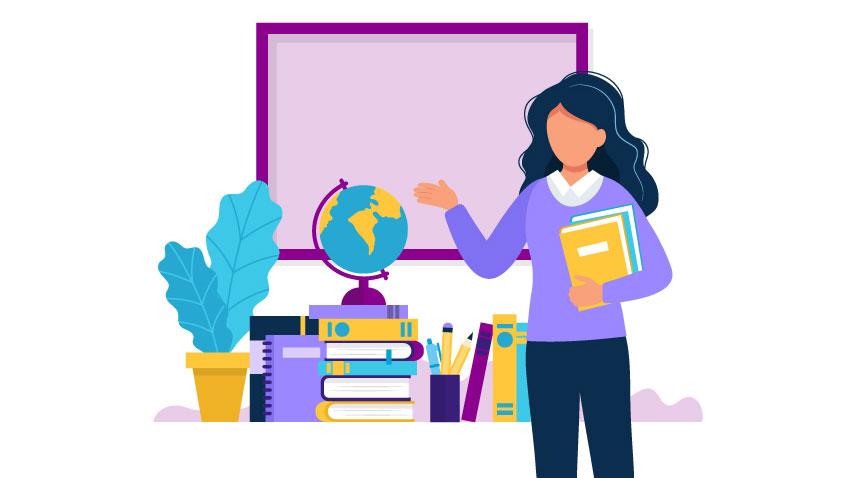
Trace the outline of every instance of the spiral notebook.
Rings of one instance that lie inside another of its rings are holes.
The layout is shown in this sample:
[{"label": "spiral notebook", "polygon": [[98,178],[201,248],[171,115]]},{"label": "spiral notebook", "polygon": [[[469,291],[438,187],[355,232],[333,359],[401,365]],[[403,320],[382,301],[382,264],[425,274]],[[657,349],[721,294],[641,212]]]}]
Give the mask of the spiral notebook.
[{"label": "spiral notebook", "polygon": [[[315,422],[314,407],[322,399],[311,381],[313,376],[307,377],[299,372],[302,367],[310,368],[315,376],[318,358],[310,358],[317,353],[301,351],[300,355],[309,355],[306,357],[296,358],[292,355],[299,355],[291,348],[318,348],[319,357],[324,354],[324,345],[317,341],[318,321],[305,316],[250,316],[251,371],[250,380],[250,420],[254,422],[303,420],[309,418]],[[311,389],[315,399],[308,414],[298,412],[309,402]],[[290,392],[280,392],[290,382]],[[273,337],[295,337],[291,340],[283,339],[273,339]],[[273,417],[275,407],[280,412]],[[283,399],[281,394],[291,394]],[[284,358],[284,348],[288,348]]]},{"label": "spiral notebook", "polygon": [[265,389],[264,404],[266,421],[279,422],[303,422],[318,421],[315,412],[317,404],[321,402],[321,378],[317,372],[319,362],[325,354],[325,344],[319,341],[317,336],[303,335],[270,335],[262,343]]}]

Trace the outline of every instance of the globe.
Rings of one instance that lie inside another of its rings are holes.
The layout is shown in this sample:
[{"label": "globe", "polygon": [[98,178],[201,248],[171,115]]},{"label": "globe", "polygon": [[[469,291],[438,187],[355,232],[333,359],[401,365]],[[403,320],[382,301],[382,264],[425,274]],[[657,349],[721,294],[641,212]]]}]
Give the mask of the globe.
[{"label": "globe", "polygon": [[374,186],[364,185],[356,185],[342,189],[328,200],[319,213],[319,221],[316,227],[322,246],[330,259],[342,269],[357,274],[370,274],[380,271],[390,265],[399,257],[405,246],[408,232],[408,226],[405,213],[398,200],[384,190]]}]

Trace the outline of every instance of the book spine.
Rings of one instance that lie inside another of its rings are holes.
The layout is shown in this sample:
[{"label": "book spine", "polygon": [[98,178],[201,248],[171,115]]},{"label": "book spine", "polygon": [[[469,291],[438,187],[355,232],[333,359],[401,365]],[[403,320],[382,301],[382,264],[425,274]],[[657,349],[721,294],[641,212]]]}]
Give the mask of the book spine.
[{"label": "book spine", "polygon": [[462,420],[472,422],[476,421],[490,351],[493,332],[493,325],[481,322],[479,327],[479,331],[474,353],[470,377],[468,382],[466,395],[463,408]]},{"label": "book spine", "polygon": [[417,361],[423,357],[424,353],[424,346],[420,342],[416,341],[407,342],[411,349],[411,355],[404,360],[411,361]]},{"label": "book spine", "polygon": [[418,341],[418,319],[319,319],[319,340],[326,341],[343,341],[347,342],[362,341]]},{"label": "book spine", "polygon": [[251,422],[265,422],[265,406],[264,408],[265,401],[264,382],[265,378],[262,373],[250,374],[249,393],[249,414]]},{"label": "book spine", "polygon": [[278,335],[318,335],[318,321],[307,316],[250,316],[249,321],[249,333],[251,341],[263,341],[267,336]]},{"label": "book spine", "polygon": [[417,362],[413,361],[379,361],[375,360],[343,361],[336,360],[332,361],[319,361],[318,366],[318,375],[362,375],[385,376],[412,376],[417,374]]},{"label": "book spine", "polygon": [[516,422],[516,314],[494,314],[493,318],[495,342],[493,350],[493,422]]},{"label": "book spine", "polygon": [[249,351],[250,355],[249,368],[249,373],[254,374],[261,375],[263,372],[262,366],[265,362],[262,361],[263,355],[262,350],[264,347],[261,342],[266,338],[264,337],[260,340],[253,340],[249,341]]},{"label": "book spine", "polygon": [[317,419],[323,422],[330,422],[335,421],[330,418],[328,413],[330,405],[333,403],[329,401],[324,401],[319,403],[316,407],[315,412]]},{"label": "book spine", "polygon": [[264,391],[263,401],[264,413],[265,421],[272,421],[271,418],[273,411],[272,380],[272,340],[263,340],[262,343],[263,347],[262,351],[263,355],[263,363],[262,367],[263,371],[263,393]]},{"label": "book spine", "polygon": [[516,334],[516,361],[517,365],[516,372],[516,411],[516,422],[530,422],[530,410],[529,406],[526,373],[527,323],[517,323]]},{"label": "book spine", "polygon": [[408,318],[408,305],[311,305],[309,308],[309,316],[315,319],[331,318],[350,319],[373,318]]}]

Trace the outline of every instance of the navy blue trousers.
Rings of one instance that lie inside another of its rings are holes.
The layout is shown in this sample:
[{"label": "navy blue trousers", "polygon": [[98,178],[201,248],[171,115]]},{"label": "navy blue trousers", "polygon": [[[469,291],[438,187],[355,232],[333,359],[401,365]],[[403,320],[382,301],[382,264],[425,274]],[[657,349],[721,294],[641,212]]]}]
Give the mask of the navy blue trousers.
[{"label": "navy blue trousers", "polygon": [[634,476],[631,427],[630,392],[630,374],[628,348],[625,337],[606,339],[569,342],[527,342],[526,365],[529,401],[537,478],[575,477],[577,473],[577,454],[579,431],[579,401],[582,407],[594,475],[595,478],[621,478]]}]

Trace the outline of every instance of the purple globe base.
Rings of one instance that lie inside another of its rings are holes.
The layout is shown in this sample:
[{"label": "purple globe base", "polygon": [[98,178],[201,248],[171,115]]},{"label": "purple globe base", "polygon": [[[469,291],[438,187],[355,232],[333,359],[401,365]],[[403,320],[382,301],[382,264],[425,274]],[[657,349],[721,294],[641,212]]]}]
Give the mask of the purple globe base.
[{"label": "purple globe base", "polygon": [[359,286],[348,291],[344,296],[342,300],[342,305],[386,305],[386,302],[383,296],[378,290],[368,287],[368,280],[360,279],[359,282]]}]

